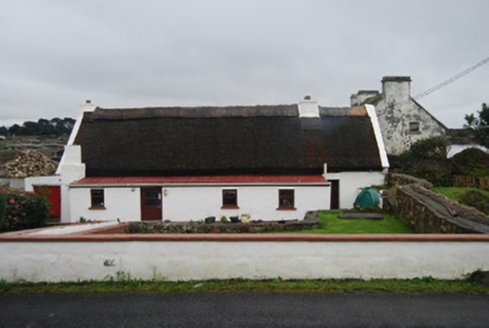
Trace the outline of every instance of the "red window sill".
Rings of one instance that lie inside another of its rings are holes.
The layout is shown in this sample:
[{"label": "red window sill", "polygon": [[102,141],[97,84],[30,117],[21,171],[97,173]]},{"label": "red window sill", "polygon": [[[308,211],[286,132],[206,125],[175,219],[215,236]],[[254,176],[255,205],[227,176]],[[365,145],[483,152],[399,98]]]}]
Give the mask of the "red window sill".
[{"label": "red window sill", "polygon": [[294,207],[280,207],[276,209],[278,210],[289,211],[293,211],[298,210]]},{"label": "red window sill", "polygon": [[222,209],[239,209],[239,206],[235,205],[225,205],[220,208]]},{"label": "red window sill", "polygon": [[107,208],[104,206],[93,206],[88,208],[90,209],[88,210],[104,210]]}]

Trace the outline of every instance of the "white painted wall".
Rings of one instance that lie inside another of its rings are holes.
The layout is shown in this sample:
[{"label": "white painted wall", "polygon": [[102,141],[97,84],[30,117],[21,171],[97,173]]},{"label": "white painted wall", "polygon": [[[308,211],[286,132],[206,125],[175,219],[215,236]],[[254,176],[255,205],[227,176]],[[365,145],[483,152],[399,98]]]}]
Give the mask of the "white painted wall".
[{"label": "white painted wall", "polygon": [[353,208],[354,202],[357,196],[365,187],[369,187],[375,185],[384,185],[385,174],[382,172],[342,172],[340,173],[327,173],[325,177],[329,180],[339,180],[340,202],[340,207],[345,209],[349,208]]},{"label": "white painted wall", "polygon": [[271,279],[280,277],[286,279],[310,279],[355,278],[359,279],[432,277],[442,279],[459,279],[476,270],[489,270],[489,242],[483,242],[289,242],[183,242],[154,242],[133,241],[129,242],[104,242],[103,246],[96,242],[0,242],[0,278],[10,282],[20,281],[47,282],[87,280],[99,280],[115,277],[122,273],[131,278],[175,281],[240,278],[253,279]]},{"label": "white painted wall", "polygon": [[[375,107],[385,146],[388,154],[395,155],[399,155],[410,149],[411,145],[417,141],[436,136],[442,136],[446,135],[446,127],[435,118],[425,109],[411,98],[410,93],[410,77],[383,77],[382,96]],[[420,122],[420,131],[416,133],[409,133],[409,122]],[[362,99],[361,91],[357,94],[352,96],[352,103]]]},{"label": "white painted wall", "polygon": [[[330,186],[297,186],[293,187],[259,186],[193,186],[191,187],[163,187],[163,220],[179,221],[202,220],[209,216],[214,216],[218,219],[222,216],[230,217],[248,213],[253,220],[303,219],[306,212],[311,210],[328,209],[330,205]],[[90,188],[70,187],[71,222],[79,221],[80,217],[87,219],[108,221],[120,218],[121,221],[137,221],[141,220],[140,205],[140,187],[112,187],[104,188],[105,204],[106,210],[90,209]],[[278,210],[279,189],[291,189],[295,189],[295,202],[296,210]],[[238,189],[238,203],[239,209],[222,209],[222,189]]]},{"label": "white painted wall", "polygon": [[90,188],[70,188],[69,196],[70,200],[71,216],[70,222],[77,222],[82,218],[94,221],[116,221],[118,217],[122,221],[138,221],[141,219],[140,206],[140,188],[104,188],[105,209],[90,209],[91,205],[91,201]]},{"label": "white painted wall", "polygon": [[447,158],[450,158],[466,149],[471,148],[476,148],[481,150],[487,153],[489,153],[489,149],[486,148],[480,145],[452,144],[453,145],[449,145],[447,149]]},{"label": "white painted wall", "polygon": [[54,175],[56,176],[47,176],[31,177],[25,178],[25,191],[31,192],[34,191],[34,186],[60,186],[62,181],[61,176],[60,176]]},{"label": "white painted wall", "polygon": [[[166,188],[166,196],[163,196],[163,219],[174,221],[201,220],[208,216],[214,216],[218,219],[222,216],[230,217],[245,214],[249,214],[252,220],[259,220],[303,219],[306,212],[311,210],[326,209],[330,207],[330,186],[300,186],[288,187],[266,186],[241,186],[237,187],[229,186],[214,186],[212,187],[180,187]],[[279,189],[295,189],[295,204],[296,210],[277,210],[279,197]],[[238,203],[239,209],[221,209],[222,203],[222,189],[238,189]]]}]

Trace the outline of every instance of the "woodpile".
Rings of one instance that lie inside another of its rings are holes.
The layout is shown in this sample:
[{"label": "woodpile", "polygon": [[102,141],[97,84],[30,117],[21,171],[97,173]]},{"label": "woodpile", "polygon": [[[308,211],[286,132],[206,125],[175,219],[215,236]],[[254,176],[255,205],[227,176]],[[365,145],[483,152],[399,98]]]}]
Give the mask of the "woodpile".
[{"label": "woodpile", "polygon": [[0,177],[11,178],[22,178],[36,176],[45,176],[54,174],[57,168],[57,162],[53,161],[43,154],[35,150],[24,150],[19,152],[14,159],[0,166]]}]

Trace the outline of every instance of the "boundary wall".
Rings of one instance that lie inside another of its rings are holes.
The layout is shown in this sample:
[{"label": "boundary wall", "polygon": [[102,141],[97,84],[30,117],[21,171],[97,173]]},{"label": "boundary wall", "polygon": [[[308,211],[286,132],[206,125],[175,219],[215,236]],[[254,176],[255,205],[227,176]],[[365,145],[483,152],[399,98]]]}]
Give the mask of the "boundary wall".
[{"label": "boundary wall", "polygon": [[170,281],[244,278],[249,279],[337,279],[354,278],[359,279],[432,277],[442,279],[460,279],[477,270],[489,271],[489,235],[470,234],[446,235],[335,235],[199,234],[133,235],[110,233],[124,230],[125,223],[93,230],[59,235],[35,234],[24,232],[1,234],[0,241],[0,279],[10,282],[23,281],[37,282],[46,281],[51,282],[84,280],[125,279],[166,280]]}]

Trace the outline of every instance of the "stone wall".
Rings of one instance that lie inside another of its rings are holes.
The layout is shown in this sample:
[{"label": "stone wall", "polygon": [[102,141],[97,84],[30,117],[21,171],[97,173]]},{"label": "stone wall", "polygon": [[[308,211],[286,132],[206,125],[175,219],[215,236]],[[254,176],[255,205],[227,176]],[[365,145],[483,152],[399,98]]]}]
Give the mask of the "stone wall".
[{"label": "stone wall", "polygon": [[252,233],[277,232],[298,231],[316,228],[318,224],[319,220],[315,212],[307,212],[303,220],[260,221],[253,221],[246,223],[217,222],[213,223],[206,223],[201,221],[175,222],[148,221],[134,222],[130,223],[126,228],[126,233]]},{"label": "stone wall", "polygon": [[430,191],[417,184],[407,184],[393,187],[387,194],[387,196],[384,200],[384,210],[396,214],[403,220],[412,226],[415,232],[420,233],[489,233],[489,217],[471,207],[465,206],[442,195]]}]

